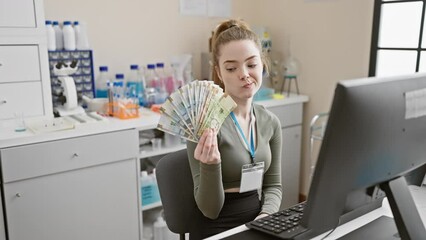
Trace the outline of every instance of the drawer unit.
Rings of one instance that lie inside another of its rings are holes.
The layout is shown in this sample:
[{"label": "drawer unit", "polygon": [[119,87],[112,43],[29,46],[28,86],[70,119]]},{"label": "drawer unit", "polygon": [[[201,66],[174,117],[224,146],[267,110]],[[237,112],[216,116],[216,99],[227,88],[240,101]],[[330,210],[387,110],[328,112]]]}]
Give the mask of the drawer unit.
[{"label": "drawer unit", "polygon": [[296,125],[300,125],[302,122],[302,115],[303,107],[302,103],[299,103],[295,104],[291,104],[282,106],[270,107],[266,108],[273,113],[279,118],[281,125],[282,128]]},{"label": "drawer unit", "polygon": [[[3,179],[4,183],[56,173],[103,164],[115,161],[134,158],[138,155],[138,136],[137,131],[131,130],[114,132],[77,138],[68,139],[16,147],[2,149],[0,154],[2,167]],[[127,143],[131,142],[132,144],[121,145],[122,142]]]},{"label": "drawer unit", "polygon": [[[36,82],[32,82],[10,83],[0,84],[0,119],[10,119],[14,118],[15,112],[22,112],[24,115],[24,117],[29,117],[40,116],[44,114],[42,90],[41,82],[40,81]],[[25,96],[25,99],[22,98]]]},{"label": "drawer unit", "polygon": [[35,28],[37,24],[36,25],[36,20],[35,7],[34,0],[0,0],[0,28]]},{"label": "drawer unit", "polygon": [[39,50],[37,45],[0,45],[0,83],[11,82],[34,81],[41,81],[40,65],[39,54]]}]

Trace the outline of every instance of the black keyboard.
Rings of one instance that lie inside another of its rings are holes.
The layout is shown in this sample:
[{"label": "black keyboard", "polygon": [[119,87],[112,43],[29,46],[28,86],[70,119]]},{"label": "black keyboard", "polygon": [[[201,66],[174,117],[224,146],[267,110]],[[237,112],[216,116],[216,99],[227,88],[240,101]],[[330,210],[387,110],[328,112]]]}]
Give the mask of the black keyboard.
[{"label": "black keyboard", "polygon": [[263,218],[255,220],[246,224],[248,228],[260,231],[274,236],[278,238],[285,239],[293,239],[297,235],[307,230],[298,224],[303,216],[304,207],[307,202],[303,202],[298,204],[287,209],[282,210],[278,212]]}]

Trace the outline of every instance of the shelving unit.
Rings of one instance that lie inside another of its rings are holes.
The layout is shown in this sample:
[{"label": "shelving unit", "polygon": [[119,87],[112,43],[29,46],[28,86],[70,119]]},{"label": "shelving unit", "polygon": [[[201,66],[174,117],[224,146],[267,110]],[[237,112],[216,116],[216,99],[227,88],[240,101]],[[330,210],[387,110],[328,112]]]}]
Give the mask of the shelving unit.
[{"label": "shelving unit", "polygon": [[181,150],[186,148],[186,146],[185,144],[181,144],[174,146],[166,147],[163,143],[161,149],[157,150],[152,150],[152,146],[143,146],[141,149],[139,158],[146,158],[156,156],[163,155]]},{"label": "shelving unit", "polygon": [[162,206],[161,200],[160,202],[155,203],[144,206],[142,206],[142,211],[145,211],[157,208]]}]

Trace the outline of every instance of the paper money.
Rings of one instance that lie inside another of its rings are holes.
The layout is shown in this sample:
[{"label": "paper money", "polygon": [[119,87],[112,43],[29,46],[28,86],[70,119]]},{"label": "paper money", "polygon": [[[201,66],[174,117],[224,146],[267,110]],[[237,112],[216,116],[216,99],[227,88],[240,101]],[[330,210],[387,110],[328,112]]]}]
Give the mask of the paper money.
[{"label": "paper money", "polygon": [[171,94],[160,109],[161,115],[157,128],[165,132],[176,135],[193,142],[198,142],[204,131],[210,127],[218,131],[224,121],[233,109],[237,106],[233,99],[228,95],[224,93],[222,88],[210,81],[197,81],[197,80],[183,86],[179,89]]}]

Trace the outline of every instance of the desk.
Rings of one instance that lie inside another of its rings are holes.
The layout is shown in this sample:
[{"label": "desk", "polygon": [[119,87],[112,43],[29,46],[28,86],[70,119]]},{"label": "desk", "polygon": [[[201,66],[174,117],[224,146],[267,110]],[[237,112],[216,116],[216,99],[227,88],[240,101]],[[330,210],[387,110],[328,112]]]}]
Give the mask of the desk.
[{"label": "desk", "polygon": [[[335,229],[334,232],[324,239],[329,240],[333,240],[343,236],[354,230],[355,230],[365,225],[382,216],[393,217],[389,204],[386,197],[383,202],[381,207],[364,215],[342,225]],[[421,187],[413,186],[409,186],[409,188],[421,217],[426,229],[426,186]],[[247,231],[251,231],[244,225],[232,229],[219,234],[218,234],[206,239],[211,240],[221,239],[229,237],[231,238],[236,234],[241,233]],[[257,238],[258,240],[260,235],[264,239],[272,239],[274,238],[265,234],[253,231]],[[320,240],[329,233],[327,232],[322,234],[311,239],[316,240]]]}]

